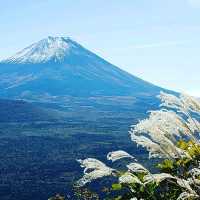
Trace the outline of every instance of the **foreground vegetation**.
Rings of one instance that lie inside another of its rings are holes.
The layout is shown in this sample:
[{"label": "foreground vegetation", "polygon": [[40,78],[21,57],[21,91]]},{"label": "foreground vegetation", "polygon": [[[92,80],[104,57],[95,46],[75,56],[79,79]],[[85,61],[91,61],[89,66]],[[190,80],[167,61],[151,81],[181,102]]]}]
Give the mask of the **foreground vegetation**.
[{"label": "foreground vegetation", "polygon": [[[88,158],[84,160],[78,160],[84,169],[84,175],[81,179],[77,181],[76,186],[80,199],[101,199],[130,200],[144,199],[147,200],[164,200],[168,199],[175,200],[187,200],[200,199],[200,143],[199,139],[200,127],[200,102],[195,98],[185,95],[176,96],[164,93],[160,93],[159,97],[162,103],[161,110],[151,111],[148,118],[139,122],[137,125],[133,126],[130,132],[131,140],[139,146],[141,146],[149,151],[149,159],[160,159],[156,167],[157,172],[153,173],[147,168],[137,161],[135,157],[128,153],[122,150],[109,152],[106,159],[112,162],[111,167],[94,158]],[[102,199],[99,194],[91,193],[87,191],[88,185],[93,181],[100,178],[109,176],[113,177],[111,187],[106,186],[104,190],[105,195]],[[114,165],[120,161],[122,165]]]}]

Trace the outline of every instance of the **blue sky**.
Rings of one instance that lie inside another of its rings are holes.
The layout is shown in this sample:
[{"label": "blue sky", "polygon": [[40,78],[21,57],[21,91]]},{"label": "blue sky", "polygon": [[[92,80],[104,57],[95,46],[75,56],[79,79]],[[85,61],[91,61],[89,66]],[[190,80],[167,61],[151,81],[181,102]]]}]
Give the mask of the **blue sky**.
[{"label": "blue sky", "polygon": [[32,43],[50,35],[55,36],[69,36],[89,49],[121,68],[148,81],[167,88],[185,92],[195,95],[200,96],[200,0],[108,0],[36,0],[32,1],[22,0],[9,0],[0,2],[0,60],[13,54],[17,51]]}]

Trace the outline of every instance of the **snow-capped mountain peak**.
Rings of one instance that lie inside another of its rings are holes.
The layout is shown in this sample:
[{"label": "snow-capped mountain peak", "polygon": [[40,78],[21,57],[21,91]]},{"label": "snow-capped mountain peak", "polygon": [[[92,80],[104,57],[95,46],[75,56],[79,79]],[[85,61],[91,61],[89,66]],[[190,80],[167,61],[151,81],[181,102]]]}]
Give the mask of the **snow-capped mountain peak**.
[{"label": "snow-capped mountain peak", "polygon": [[47,94],[47,99],[52,99],[63,96],[63,100],[67,96],[97,96],[101,95],[106,96],[121,96],[132,95],[136,96],[151,95],[156,95],[160,92],[161,88],[158,87],[140,79],[128,73],[113,65],[76,42],[69,38],[61,37],[48,37],[33,44],[6,60],[0,62],[0,95],[8,98],[12,97],[32,100],[43,98]]},{"label": "snow-capped mountain peak", "polygon": [[34,63],[34,64],[39,63],[45,63],[51,60],[55,62],[60,62],[74,49],[78,47],[78,44],[72,40],[68,37],[54,37],[50,36],[37,42],[27,47],[13,56],[5,60],[2,61],[5,63],[17,63],[21,64]]}]

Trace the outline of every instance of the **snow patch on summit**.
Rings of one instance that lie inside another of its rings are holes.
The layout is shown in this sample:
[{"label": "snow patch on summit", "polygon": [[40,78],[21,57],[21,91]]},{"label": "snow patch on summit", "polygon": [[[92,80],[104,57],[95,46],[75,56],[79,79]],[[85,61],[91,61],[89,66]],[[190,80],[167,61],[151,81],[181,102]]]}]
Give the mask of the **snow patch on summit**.
[{"label": "snow patch on summit", "polygon": [[55,62],[60,62],[64,59],[66,55],[68,55],[71,49],[75,46],[75,42],[73,42],[70,38],[60,37],[53,37],[49,36],[49,37],[31,45],[28,47],[17,53],[13,56],[3,61],[5,63],[20,63],[18,64],[32,63],[36,64],[37,63],[44,63],[49,61],[52,60]]}]

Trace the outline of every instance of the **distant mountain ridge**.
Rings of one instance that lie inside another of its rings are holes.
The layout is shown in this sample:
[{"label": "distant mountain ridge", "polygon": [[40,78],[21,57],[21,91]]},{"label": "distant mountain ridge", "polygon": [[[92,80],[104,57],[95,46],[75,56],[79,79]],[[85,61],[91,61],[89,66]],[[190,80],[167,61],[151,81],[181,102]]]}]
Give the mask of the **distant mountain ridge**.
[{"label": "distant mountain ridge", "polygon": [[41,99],[41,96],[48,96],[49,99],[54,99],[58,97],[71,96],[81,96],[79,97],[90,96],[154,96],[160,92],[161,88],[136,77],[111,64],[105,60],[81,46],[81,45],[69,38],[63,37],[49,37],[33,44],[9,58],[0,62],[0,97],[26,99],[30,100],[35,99]]},{"label": "distant mountain ridge", "polygon": [[5,123],[3,122],[10,123],[30,123],[46,121],[53,121],[51,122],[64,118],[64,114],[61,113],[63,112],[58,112],[57,110],[48,108],[44,108],[38,105],[35,105],[31,103],[20,100],[14,100],[0,99],[0,114],[1,112],[0,119],[0,123]]}]

